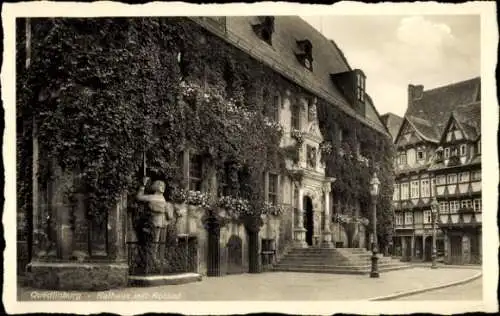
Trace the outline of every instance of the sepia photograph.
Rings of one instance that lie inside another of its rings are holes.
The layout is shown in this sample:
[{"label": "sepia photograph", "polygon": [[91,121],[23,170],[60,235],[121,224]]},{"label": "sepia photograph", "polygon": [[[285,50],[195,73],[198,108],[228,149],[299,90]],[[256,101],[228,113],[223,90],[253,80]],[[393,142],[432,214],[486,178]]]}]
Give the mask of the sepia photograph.
[{"label": "sepia photograph", "polygon": [[[261,302],[260,310],[308,313],[306,305],[335,300],[337,305],[318,311],[362,313],[340,307],[363,304],[394,304],[396,313],[432,311],[440,303],[466,311],[498,311],[498,301],[492,301],[498,277],[495,187],[498,182],[494,130],[498,124],[498,105],[493,74],[498,33],[494,17],[483,12],[494,11],[495,3],[454,10],[411,12],[393,10],[370,12],[371,5],[358,3],[360,15],[351,9],[332,11],[290,9],[272,10],[263,5],[241,5],[238,14],[207,4],[207,12],[192,4],[189,17],[167,3],[133,12],[133,6],[118,4],[116,14],[95,3],[83,6],[90,14],[60,11],[30,14],[26,5],[6,7],[2,17],[6,35],[5,54],[10,53],[11,68],[2,67],[2,90],[12,94],[4,103],[9,141],[4,143],[4,159],[10,158],[4,214],[9,257],[10,296],[17,309],[28,303],[55,302],[48,311],[85,302],[95,310],[130,314],[155,311],[201,314],[247,313],[244,303]],[[190,302],[226,305],[225,310],[194,309]],[[294,311],[283,306],[300,302],[304,305]],[[484,51],[485,38],[494,47]],[[124,307],[134,302],[139,304],[132,309]]]}]

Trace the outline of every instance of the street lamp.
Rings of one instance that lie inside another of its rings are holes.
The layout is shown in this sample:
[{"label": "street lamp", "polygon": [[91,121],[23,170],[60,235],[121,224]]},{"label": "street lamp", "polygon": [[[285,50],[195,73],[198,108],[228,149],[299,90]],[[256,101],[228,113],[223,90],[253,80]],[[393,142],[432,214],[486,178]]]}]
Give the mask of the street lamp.
[{"label": "street lamp", "polygon": [[437,268],[436,261],[437,252],[436,247],[436,221],[438,214],[439,209],[439,205],[437,201],[435,194],[434,196],[431,203],[432,221],[432,263],[431,267],[432,269],[436,269]]},{"label": "street lamp", "polygon": [[373,211],[373,221],[372,219],[373,231],[372,251],[371,264],[372,262],[370,276],[372,278],[379,278],[378,266],[377,247],[377,242],[376,219],[376,208],[377,198],[379,194],[379,188],[380,182],[375,172],[370,182],[370,193],[372,197]]}]

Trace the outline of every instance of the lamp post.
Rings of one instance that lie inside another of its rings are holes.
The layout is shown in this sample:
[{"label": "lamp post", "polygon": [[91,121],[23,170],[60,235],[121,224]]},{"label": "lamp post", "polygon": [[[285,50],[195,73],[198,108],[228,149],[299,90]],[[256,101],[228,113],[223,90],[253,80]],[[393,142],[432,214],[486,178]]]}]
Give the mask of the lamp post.
[{"label": "lamp post", "polygon": [[377,245],[376,217],[376,207],[377,199],[379,192],[379,188],[380,182],[375,172],[370,182],[370,193],[372,197],[373,211],[373,219],[372,221],[373,231],[372,251],[371,264],[372,262],[370,276],[372,278],[378,278],[379,276],[378,268]]},{"label": "lamp post", "polygon": [[432,224],[432,254],[431,259],[432,257],[432,263],[431,267],[432,269],[436,269],[437,268],[436,259],[437,254],[436,245],[436,220],[438,215],[439,205],[437,201],[435,194],[431,203]]}]

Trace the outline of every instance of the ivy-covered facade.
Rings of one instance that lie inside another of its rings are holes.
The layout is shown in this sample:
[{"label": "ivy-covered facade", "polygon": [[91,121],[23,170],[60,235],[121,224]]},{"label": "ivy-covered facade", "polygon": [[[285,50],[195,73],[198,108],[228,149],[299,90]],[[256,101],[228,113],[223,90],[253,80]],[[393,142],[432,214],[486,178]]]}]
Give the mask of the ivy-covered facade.
[{"label": "ivy-covered facade", "polygon": [[377,205],[379,243],[391,241],[393,173],[393,144],[365,88],[366,79],[362,71],[351,69],[338,47],[297,17],[172,17],[163,18],[30,19],[17,21],[18,202],[20,241],[27,241],[31,273],[40,275],[39,286],[74,288],[74,284],[46,284],[43,276],[57,271],[52,262],[63,262],[68,273],[88,276],[87,268],[91,266],[109,276],[100,286],[104,288],[124,285],[130,264],[130,246],[145,230],[137,226],[144,208],[133,199],[143,176],[166,182],[165,198],[175,206],[176,216],[171,235],[195,241],[188,246],[196,250],[196,271],[204,274],[211,271],[214,260],[221,266],[216,274],[248,270],[256,273],[265,260],[261,253],[273,253],[270,264],[291,247],[367,246],[363,217],[370,217],[369,181],[375,170],[382,183]]}]

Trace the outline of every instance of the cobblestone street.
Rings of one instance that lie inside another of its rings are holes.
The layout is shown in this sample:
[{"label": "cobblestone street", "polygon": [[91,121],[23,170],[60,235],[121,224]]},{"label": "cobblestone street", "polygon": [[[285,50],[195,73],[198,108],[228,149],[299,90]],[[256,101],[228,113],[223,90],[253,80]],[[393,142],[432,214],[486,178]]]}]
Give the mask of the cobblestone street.
[{"label": "cobblestone street", "polygon": [[[83,300],[366,300],[377,297],[445,284],[469,278],[479,273],[480,269],[453,269],[445,268],[434,270],[423,267],[382,273],[379,279],[372,279],[367,276],[311,273],[275,272],[270,272],[258,274],[248,274],[232,275],[216,278],[205,278],[200,282],[187,284],[141,288],[128,288],[99,292],[68,292],[72,299]],[[18,295],[18,300],[43,300],[43,293],[52,291],[43,291],[24,288],[20,288]],[[458,296],[455,299],[471,299]]]}]

